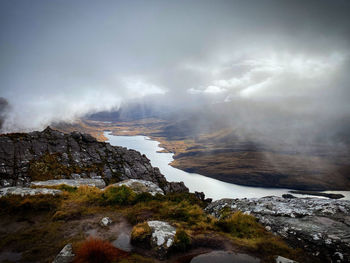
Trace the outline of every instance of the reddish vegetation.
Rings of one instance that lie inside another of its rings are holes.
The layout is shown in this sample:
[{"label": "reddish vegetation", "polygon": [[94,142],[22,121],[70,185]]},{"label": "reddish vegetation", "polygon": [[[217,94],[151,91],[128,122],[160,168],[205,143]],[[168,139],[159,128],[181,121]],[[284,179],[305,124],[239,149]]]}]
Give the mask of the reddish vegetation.
[{"label": "reddish vegetation", "polygon": [[128,253],[125,252],[119,249],[114,247],[110,242],[97,239],[93,238],[89,238],[80,245],[77,251],[75,260],[73,261],[76,263],[104,263],[115,262],[123,258],[127,257]]}]

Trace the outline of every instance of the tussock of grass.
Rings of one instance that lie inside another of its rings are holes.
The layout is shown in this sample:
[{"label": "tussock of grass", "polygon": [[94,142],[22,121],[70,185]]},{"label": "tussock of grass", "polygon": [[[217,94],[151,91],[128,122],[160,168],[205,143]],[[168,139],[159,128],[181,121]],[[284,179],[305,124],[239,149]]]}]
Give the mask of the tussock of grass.
[{"label": "tussock of grass", "polygon": [[149,242],[146,241],[149,240],[151,237],[151,230],[148,224],[146,223],[140,223],[133,227],[131,235],[131,242],[135,244],[140,244],[145,245]]},{"label": "tussock of grass", "polygon": [[104,191],[102,195],[103,201],[105,204],[112,205],[130,205],[134,203],[136,195],[134,191],[133,191],[128,187],[127,187],[123,185],[119,187],[109,187]]},{"label": "tussock of grass", "polygon": [[117,262],[122,259],[127,257],[128,253],[121,250],[115,247],[109,242],[98,239],[90,238],[78,245],[78,247],[74,261],[74,263],[106,263]]},{"label": "tussock of grass", "polygon": [[256,218],[250,215],[246,215],[239,211],[238,211],[226,218],[218,220],[216,224],[223,232],[230,233],[232,236],[240,238],[254,238],[263,236],[265,233],[264,227],[257,222]]}]

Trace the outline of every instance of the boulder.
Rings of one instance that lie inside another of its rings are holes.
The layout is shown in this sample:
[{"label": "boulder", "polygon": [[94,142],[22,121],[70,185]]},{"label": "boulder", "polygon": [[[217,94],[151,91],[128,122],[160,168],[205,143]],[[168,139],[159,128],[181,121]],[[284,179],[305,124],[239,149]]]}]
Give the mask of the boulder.
[{"label": "boulder", "polygon": [[102,188],[106,186],[106,184],[104,180],[102,179],[57,179],[57,180],[37,181],[32,181],[31,184],[33,186],[53,186],[62,185],[62,184],[74,187],[78,187],[82,185],[86,185],[95,187]]},{"label": "boulder", "polygon": [[63,248],[55,258],[53,262],[54,263],[68,263],[73,262],[73,260],[75,256],[75,254],[73,254],[73,251],[72,244],[69,243]]},{"label": "boulder", "polygon": [[164,259],[168,253],[170,247],[173,245],[176,232],[176,228],[170,225],[169,223],[161,221],[148,221],[147,223],[149,226],[151,230],[152,235],[151,238],[151,246],[156,250],[157,254],[160,259]]},{"label": "boulder", "polygon": [[40,188],[34,189],[36,188],[17,187],[7,187],[3,188],[0,188],[0,197],[12,195],[19,195],[23,197],[24,196],[30,195],[31,196],[42,194],[47,195],[55,195],[60,194],[63,192],[62,191],[54,189]]},{"label": "boulder", "polygon": [[172,226],[168,223],[163,221],[146,221],[148,222],[141,223],[135,226],[134,227],[131,234],[131,243],[135,246],[141,247],[147,249],[152,249],[155,256],[162,260],[166,258],[168,254],[169,250],[172,246],[174,242],[176,232],[176,228]]},{"label": "boulder", "polygon": [[129,179],[116,183],[117,184],[112,184],[112,186],[120,186],[124,185],[131,188],[134,192],[138,193],[147,192],[154,196],[157,194],[159,194],[164,195],[164,191],[156,184],[150,181],[141,180],[137,179]]}]

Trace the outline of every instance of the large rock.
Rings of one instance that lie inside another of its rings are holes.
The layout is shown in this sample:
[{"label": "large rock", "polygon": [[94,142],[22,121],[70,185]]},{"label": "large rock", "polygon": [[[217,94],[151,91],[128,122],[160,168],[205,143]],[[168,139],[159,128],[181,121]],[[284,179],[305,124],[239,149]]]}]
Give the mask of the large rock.
[{"label": "large rock", "polygon": [[53,186],[62,185],[62,184],[74,187],[78,187],[82,185],[94,186],[95,187],[102,188],[106,186],[106,184],[104,180],[102,179],[57,179],[57,180],[37,181],[35,181],[31,182],[31,185],[34,186]]},{"label": "large rock", "polygon": [[222,199],[209,204],[205,210],[213,216],[220,217],[220,212],[225,207],[233,211],[239,210],[257,217],[260,222],[273,232],[285,238],[292,246],[301,247],[315,256],[326,262],[348,262],[350,259],[350,201],[342,200],[335,200],[311,198],[298,198],[288,199],[277,197],[263,197],[265,198],[237,199]]},{"label": "large rock", "polygon": [[163,221],[146,221],[148,222],[141,223],[133,227],[131,235],[131,241],[134,246],[148,249],[152,249],[154,256],[162,260],[166,258],[168,254],[169,250],[172,246],[174,242],[176,232],[176,228],[172,226],[168,223]]},{"label": "large rock", "polygon": [[157,194],[159,194],[164,195],[164,191],[156,184],[150,181],[141,180],[135,179],[128,179],[112,185],[113,186],[120,186],[124,185],[130,187],[134,192],[138,193],[147,192],[154,196]]},{"label": "large rock", "polygon": [[134,150],[129,150],[123,147],[119,147],[111,146],[109,143],[99,142],[89,135],[83,134],[76,132],[65,134],[48,128],[41,132],[4,134],[0,135],[0,187],[21,186],[29,186],[32,181],[58,180],[65,179],[84,179],[88,178],[99,179],[104,179],[106,183],[122,181],[128,179],[140,179],[150,181],[156,184],[165,192],[183,192],[188,190],[183,183],[169,183],[161,173],[158,168],[153,168],[146,156]]},{"label": "large rock", "polygon": [[151,245],[157,252],[158,256],[160,259],[164,259],[168,253],[170,247],[173,245],[176,232],[176,228],[170,225],[169,223],[161,221],[148,221],[147,223],[149,226],[151,230],[152,234],[151,241]]},{"label": "large rock", "polygon": [[54,260],[53,263],[68,263],[73,262],[75,255],[73,252],[72,244],[69,243],[61,250]]},{"label": "large rock", "polygon": [[23,197],[24,196],[30,195],[30,196],[42,194],[47,195],[55,195],[60,194],[63,192],[62,191],[54,189],[40,188],[34,189],[36,188],[17,187],[7,187],[3,188],[0,188],[0,197],[12,195],[19,195]]}]

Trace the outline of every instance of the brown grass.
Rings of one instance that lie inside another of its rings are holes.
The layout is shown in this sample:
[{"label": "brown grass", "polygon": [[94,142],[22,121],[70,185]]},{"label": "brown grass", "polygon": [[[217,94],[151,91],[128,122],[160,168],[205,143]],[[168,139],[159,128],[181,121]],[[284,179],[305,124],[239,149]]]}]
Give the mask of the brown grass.
[{"label": "brown grass", "polygon": [[128,253],[114,247],[110,242],[98,239],[90,238],[80,244],[77,250],[75,260],[74,258],[74,263],[105,263],[116,262],[128,256]]}]

